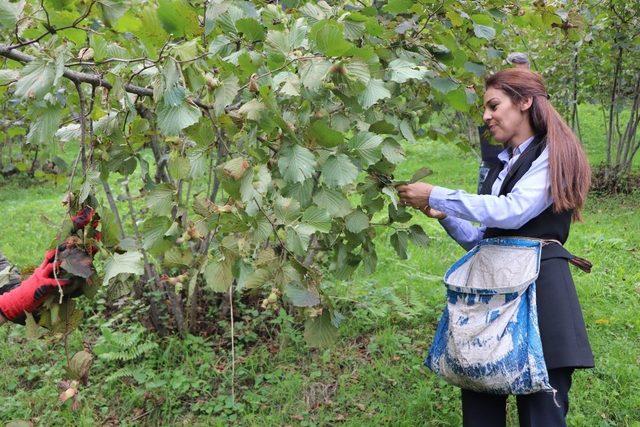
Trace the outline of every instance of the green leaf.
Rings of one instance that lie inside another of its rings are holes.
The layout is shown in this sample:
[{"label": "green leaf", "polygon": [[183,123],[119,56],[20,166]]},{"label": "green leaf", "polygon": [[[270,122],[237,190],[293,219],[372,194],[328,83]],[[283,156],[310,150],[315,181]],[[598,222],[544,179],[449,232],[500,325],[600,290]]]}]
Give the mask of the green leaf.
[{"label": "green leaf", "polygon": [[411,143],[415,143],[416,142],[410,122],[406,119],[405,119],[400,122],[400,130],[402,134],[407,140],[407,141]]},{"label": "green leaf", "polygon": [[222,164],[221,169],[226,176],[235,180],[239,180],[244,174],[250,166],[249,162],[245,158],[241,157],[236,157]]},{"label": "green leaf", "polygon": [[345,219],[346,228],[353,233],[358,233],[368,228],[369,228],[369,218],[363,211],[357,210],[348,215]]},{"label": "green leaf", "polygon": [[425,76],[427,71],[426,68],[403,59],[396,59],[389,63],[390,80],[399,83],[404,83],[411,79],[421,79]]},{"label": "green leaf", "polygon": [[255,289],[259,288],[269,281],[271,274],[267,269],[262,268],[258,268],[253,271],[238,281],[238,288],[243,289]]},{"label": "green leaf", "polygon": [[168,162],[167,166],[169,173],[173,179],[178,180],[184,180],[189,178],[190,171],[191,169],[191,165],[189,161],[186,157],[182,157],[178,152],[172,152]]},{"label": "green leaf", "polygon": [[52,321],[50,330],[54,333],[68,334],[69,333],[78,327],[82,320],[84,312],[76,308],[74,299],[65,299],[59,308],[59,319],[56,321]]},{"label": "green leaf", "polygon": [[103,19],[106,25],[112,28],[116,23],[129,9],[127,5],[121,0],[100,0],[98,3],[100,10],[101,10]]},{"label": "green leaf", "polygon": [[7,85],[19,79],[20,74],[18,70],[8,69],[2,69],[4,70],[0,70],[0,85]]},{"label": "green leaf", "polygon": [[389,0],[385,6],[383,6],[383,10],[386,12],[396,15],[396,14],[411,13],[410,9],[411,9],[414,3],[412,0]]},{"label": "green leaf", "polygon": [[238,19],[235,23],[236,28],[248,41],[253,42],[264,40],[265,36],[265,31],[263,26],[259,22],[254,19],[250,18],[241,18],[243,19]]},{"label": "green leaf", "polygon": [[302,222],[312,227],[317,231],[323,233],[329,233],[331,230],[331,226],[332,224],[330,215],[326,209],[315,206],[311,206],[305,210],[301,219]]},{"label": "green leaf", "polygon": [[421,226],[417,224],[414,224],[409,227],[409,236],[414,244],[418,245],[416,246],[427,247],[429,244],[429,238],[424,231]]},{"label": "green leaf", "polygon": [[224,79],[221,85],[214,91],[214,110],[216,115],[219,116],[223,113],[228,105],[232,104],[240,88],[238,82],[238,78],[234,75],[231,76]]},{"label": "green leaf", "polygon": [[382,153],[385,158],[390,162],[394,164],[398,164],[403,161],[405,157],[403,148],[397,141],[392,138],[386,138],[382,144]]},{"label": "green leaf", "polygon": [[232,264],[229,259],[226,258],[220,261],[218,260],[210,260],[204,271],[204,276],[208,288],[215,292],[227,292],[231,286],[233,282]]},{"label": "green leaf", "polygon": [[286,247],[297,256],[304,256],[307,251],[311,236],[315,230],[311,226],[304,224],[296,224],[298,225],[286,227]]},{"label": "green leaf", "polygon": [[170,246],[169,249],[164,252],[164,264],[168,267],[186,267],[190,266],[193,262],[193,256],[192,252],[188,249],[183,249],[178,246]]},{"label": "green leaf", "polygon": [[320,298],[318,292],[314,289],[309,289],[303,288],[293,284],[287,284],[284,289],[284,293],[294,306],[299,307],[312,307],[320,304]]},{"label": "green leaf", "polygon": [[386,186],[381,190],[383,194],[386,194],[390,199],[394,207],[397,209],[399,200],[398,197],[397,191],[392,187]]},{"label": "green leaf", "polygon": [[52,88],[56,77],[56,65],[51,61],[36,59],[23,67],[20,71],[20,78],[15,84],[15,97],[40,98]]},{"label": "green leaf", "polygon": [[155,7],[150,5],[143,8],[140,15],[141,21],[141,25],[139,30],[135,32],[136,36],[140,38],[146,49],[149,56],[156,57],[158,49],[164,44],[169,35],[165,32],[163,23],[160,20]]},{"label": "green leaf", "polygon": [[316,162],[314,154],[306,148],[299,145],[291,145],[284,148],[280,153],[278,164],[279,170],[282,176],[286,181],[294,183],[301,182],[308,178],[312,177],[316,166]]},{"label": "green leaf", "polygon": [[309,346],[322,348],[323,347],[328,347],[334,343],[338,335],[338,330],[333,324],[328,310],[323,310],[322,316],[307,319],[305,323],[305,329],[304,336],[306,341]]},{"label": "green leaf", "polygon": [[486,67],[482,64],[471,62],[468,61],[464,63],[464,68],[465,70],[474,74],[478,77],[482,77],[485,73]]},{"label": "green leaf", "polygon": [[102,234],[102,242],[103,246],[109,249],[113,248],[114,246],[118,244],[120,238],[119,229],[115,219],[114,215],[111,210],[103,207],[98,207],[97,211],[100,217],[100,223]]},{"label": "green leaf", "polygon": [[314,194],[313,199],[315,204],[327,210],[332,217],[343,217],[352,211],[351,203],[349,201],[340,190],[322,187]]},{"label": "green leaf", "polygon": [[300,206],[308,206],[311,202],[314,186],[314,179],[307,179],[304,181],[295,183],[291,183],[287,185],[283,191],[283,194],[288,197],[290,197],[300,202]]},{"label": "green leaf", "polygon": [[360,160],[363,168],[367,167],[378,162],[382,156],[380,146],[383,140],[383,137],[370,132],[359,132],[349,141],[349,148],[353,150]]},{"label": "green leaf", "polygon": [[188,177],[191,179],[197,179],[203,177],[207,173],[208,169],[208,160],[206,157],[206,151],[195,151],[188,154],[188,158],[190,164]]},{"label": "green leaf", "polygon": [[266,108],[264,104],[255,99],[252,99],[246,103],[242,105],[238,111],[240,114],[245,115],[248,120],[258,121],[261,119],[262,115]]},{"label": "green leaf", "polygon": [[450,78],[446,77],[447,78],[438,78],[428,79],[430,86],[440,92],[445,94],[455,89],[460,85]]},{"label": "green leaf", "polygon": [[416,171],[412,176],[409,181],[409,183],[414,183],[422,179],[427,176],[431,175],[433,173],[431,169],[424,167]]},{"label": "green leaf", "polygon": [[344,36],[344,29],[343,25],[335,21],[329,20],[322,20],[313,25],[309,34],[309,38],[315,45],[317,49],[325,55],[330,57],[341,56],[348,52],[353,46],[352,44],[347,41]]},{"label": "green leaf", "polygon": [[347,76],[368,85],[369,80],[371,79],[369,67],[366,63],[358,59],[354,59],[344,64],[345,71]]},{"label": "green leaf", "polygon": [[278,220],[283,223],[289,223],[297,220],[300,214],[300,206],[299,202],[291,198],[279,197],[275,200],[274,207],[274,212]]},{"label": "green leaf", "polygon": [[[326,18],[331,12],[330,6],[326,3],[318,5],[313,2],[308,2],[299,8],[299,12],[304,16],[308,18],[309,22],[314,23],[321,20]],[[321,5],[324,7],[319,7]]]},{"label": "green leaf", "polygon": [[[184,88],[173,83],[169,80],[173,77],[165,74],[166,82],[168,89],[164,92],[163,96],[163,100],[166,105],[173,107],[180,106],[186,98],[186,92]],[[175,70],[176,74],[175,78],[177,79],[177,66],[175,66]],[[168,70],[174,67],[167,67]]]},{"label": "green leaf", "polygon": [[161,133],[168,136],[178,135],[181,130],[198,122],[201,116],[199,108],[187,102],[183,102],[177,106],[171,106],[164,102],[160,102],[156,110],[158,126]]},{"label": "green leaf", "polygon": [[78,203],[83,204],[88,197],[91,192],[91,190],[95,188],[100,181],[100,172],[93,168],[89,168],[85,173],[85,179],[81,187],[80,191],[78,195]]},{"label": "green leaf", "polygon": [[349,19],[345,19],[347,20],[342,21],[345,29],[345,35],[346,39],[354,41],[362,38],[367,32],[367,25],[363,22],[359,22],[353,21]]},{"label": "green leaf", "polygon": [[467,96],[466,91],[460,87],[446,94],[445,98],[448,104],[452,106],[456,110],[462,112],[468,112],[470,106],[467,102]]},{"label": "green leaf", "polygon": [[492,27],[484,25],[476,24],[474,22],[473,26],[474,30],[474,33],[476,37],[488,40],[492,40],[496,35],[496,30]]},{"label": "green leaf", "polygon": [[303,86],[313,92],[317,91],[321,86],[331,66],[330,62],[321,58],[313,58],[303,62],[299,69],[300,78]]},{"label": "green leaf", "polygon": [[369,126],[369,130],[377,134],[393,134],[397,133],[396,126],[389,122],[385,120],[381,120],[373,123]]},{"label": "green leaf", "polygon": [[198,16],[196,12],[186,0],[158,0],[158,4],[157,15],[164,29],[168,34],[172,34],[177,37],[193,36],[200,32]]},{"label": "green leaf", "polygon": [[308,48],[307,38],[307,34],[309,29],[307,24],[304,20],[300,19],[296,19],[290,29],[289,36],[290,41],[292,49],[297,49],[303,47]]},{"label": "green leaf", "polygon": [[388,215],[390,222],[394,222],[405,223],[412,219],[412,215],[408,212],[408,208],[404,206],[396,207],[388,206]]},{"label": "green leaf", "polygon": [[38,107],[34,108],[33,121],[32,121],[26,138],[28,143],[48,145],[52,142],[62,119],[63,111],[59,105],[51,105],[47,103],[45,107],[39,108]]},{"label": "green leaf", "polygon": [[156,216],[146,219],[142,227],[142,244],[144,249],[148,250],[164,240],[166,232],[168,231],[172,224],[170,219],[166,217],[154,217]]},{"label": "green leaf", "polygon": [[215,21],[224,13],[227,11],[230,5],[227,2],[219,3],[208,2],[206,3],[205,22],[205,34],[208,35],[212,32],[215,27],[216,23]]},{"label": "green leaf", "polygon": [[160,184],[153,189],[146,197],[146,204],[152,213],[162,216],[170,216],[174,205],[174,189],[168,184]]},{"label": "green leaf", "polygon": [[326,120],[322,119],[323,120],[317,120],[312,123],[309,129],[309,138],[315,143],[327,148],[331,148],[342,144],[344,140],[342,133],[331,129],[331,128]]},{"label": "green leaf", "polygon": [[131,251],[123,254],[115,253],[105,262],[104,273],[103,286],[107,286],[111,278],[115,277],[119,274],[125,273],[134,274],[139,276],[143,274],[144,270],[143,263],[143,254],[137,251]]},{"label": "green leaf", "polygon": [[280,31],[269,30],[267,34],[266,41],[267,45],[274,48],[278,51],[284,54],[288,54],[291,49],[291,40],[288,33]]},{"label": "green leaf", "polygon": [[23,0],[18,2],[12,3],[7,0],[2,0],[0,3],[0,27],[4,28],[8,30],[13,30],[17,22],[21,15],[25,5],[25,1]]},{"label": "green leaf", "polygon": [[295,74],[291,72],[279,72],[273,79],[273,86],[278,88],[278,92],[286,95],[295,96],[299,96],[300,94],[299,90],[300,84],[299,77]]},{"label": "green leaf", "polygon": [[329,156],[322,167],[321,175],[324,182],[331,187],[341,187],[353,183],[356,179],[358,175],[358,169],[351,161],[347,155],[340,154]]},{"label": "green leaf", "polygon": [[398,256],[402,259],[408,259],[407,253],[408,237],[408,233],[403,230],[399,230],[391,235],[390,240],[391,244],[395,250]]},{"label": "green leaf", "polygon": [[373,274],[376,270],[378,258],[374,247],[370,250],[362,251],[363,261],[363,266],[365,274]]},{"label": "green leaf", "polygon": [[358,97],[358,100],[360,104],[364,109],[368,109],[378,102],[379,100],[391,97],[391,93],[384,85],[384,81],[377,79],[370,79],[369,82],[363,92],[362,91]]}]

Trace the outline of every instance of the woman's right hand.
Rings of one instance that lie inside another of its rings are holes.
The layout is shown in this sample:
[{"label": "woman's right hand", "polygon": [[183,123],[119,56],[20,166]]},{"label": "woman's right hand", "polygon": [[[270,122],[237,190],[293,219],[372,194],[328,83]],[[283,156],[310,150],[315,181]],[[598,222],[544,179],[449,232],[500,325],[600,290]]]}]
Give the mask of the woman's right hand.
[{"label": "woman's right hand", "polygon": [[424,214],[430,218],[432,218],[440,220],[446,218],[447,215],[443,212],[434,209],[427,205],[423,208],[420,209]]}]

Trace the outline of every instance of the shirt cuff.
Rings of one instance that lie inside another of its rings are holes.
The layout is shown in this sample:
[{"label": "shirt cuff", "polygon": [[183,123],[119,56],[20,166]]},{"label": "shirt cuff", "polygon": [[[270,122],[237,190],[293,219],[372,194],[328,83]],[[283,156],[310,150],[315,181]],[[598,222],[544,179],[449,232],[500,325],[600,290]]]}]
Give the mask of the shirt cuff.
[{"label": "shirt cuff", "polygon": [[445,229],[450,230],[456,228],[458,224],[457,218],[456,218],[452,216],[448,215],[444,218],[438,220],[439,222]]},{"label": "shirt cuff", "polygon": [[447,213],[446,210],[446,205],[447,197],[451,192],[451,190],[443,187],[434,186],[430,194],[428,202],[429,206],[434,209]]}]

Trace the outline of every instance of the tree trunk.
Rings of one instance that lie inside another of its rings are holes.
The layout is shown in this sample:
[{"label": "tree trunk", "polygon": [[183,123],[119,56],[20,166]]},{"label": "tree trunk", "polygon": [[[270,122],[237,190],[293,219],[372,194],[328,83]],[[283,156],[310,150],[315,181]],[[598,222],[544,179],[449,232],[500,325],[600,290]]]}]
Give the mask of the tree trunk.
[{"label": "tree trunk", "polygon": [[618,50],[614,74],[613,86],[611,92],[609,112],[609,120],[607,138],[607,151],[605,177],[606,179],[609,175],[612,166],[611,161],[611,154],[613,142],[614,119],[615,111],[615,106],[617,95],[618,82],[620,77],[623,50],[621,46]]},{"label": "tree trunk", "polygon": [[574,53],[573,70],[573,90],[572,103],[573,105],[571,119],[571,125],[573,129],[577,134],[580,140],[581,138],[581,134],[579,122],[578,99],[578,50],[577,46]]},{"label": "tree trunk", "polygon": [[30,169],[28,173],[28,175],[32,178],[34,177],[35,173],[36,165],[38,157],[39,149],[39,145],[36,144],[35,152]]}]

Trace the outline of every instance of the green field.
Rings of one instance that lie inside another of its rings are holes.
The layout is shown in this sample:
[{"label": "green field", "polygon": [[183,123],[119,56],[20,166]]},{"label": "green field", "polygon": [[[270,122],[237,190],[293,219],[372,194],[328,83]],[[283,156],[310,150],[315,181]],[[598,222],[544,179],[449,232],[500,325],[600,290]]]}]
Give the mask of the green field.
[{"label": "green field", "polygon": [[[73,413],[68,404],[59,404],[57,382],[65,377],[64,344],[54,339],[28,340],[22,326],[3,327],[0,333],[0,379],[0,421],[29,420],[38,425],[229,425],[369,425],[460,425],[459,391],[439,380],[422,365],[444,302],[443,273],[464,251],[443,232],[436,221],[416,215],[415,222],[422,225],[432,241],[427,249],[411,246],[408,260],[399,260],[388,242],[389,234],[380,228],[377,243],[379,263],[377,272],[369,277],[357,272],[355,280],[326,287],[345,316],[336,346],[323,351],[309,350],[304,343],[301,324],[285,314],[251,313],[236,323],[235,404],[232,399],[232,363],[227,348],[229,340],[228,322],[221,320],[217,326],[226,332],[205,338],[194,337],[157,339],[122,321],[125,316],[135,316],[137,308],[130,306],[118,312],[106,310],[104,300],[85,305],[85,324],[69,338],[70,352],[80,350],[84,339],[90,346],[112,347],[122,360],[95,360],[87,385],[80,388],[80,408]],[[593,261],[594,271],[588,275],[572,269],[596,361],[596,369],[575,372],[568,424],[578,426],[640,426],[640,221],[640,192],[623,196],[590,196],[582,222],[574,225],[567,246],[571,252]],[[43,216],[58,224],[63,211],[60,200],[65,188],[42,184],[0,181],[0,250],[23,269],[39,261],[55,230]],[[473,191],[476,185],[477,158],[443,142],[423,141],[406,147],[407,158],[398,175],[407,176],[423,165],[435,171],[430,183]],[[593,164],[602,160],[601,129],[597,109],[585,108],[582,120],[585,143]],[[125,331],[133,343],[120,336],[108,340],[103,327],[111,331]],[[515,403],[510,401],[509,424],[516,425]],[[144,350],[138,357],[116,344]]]}]

